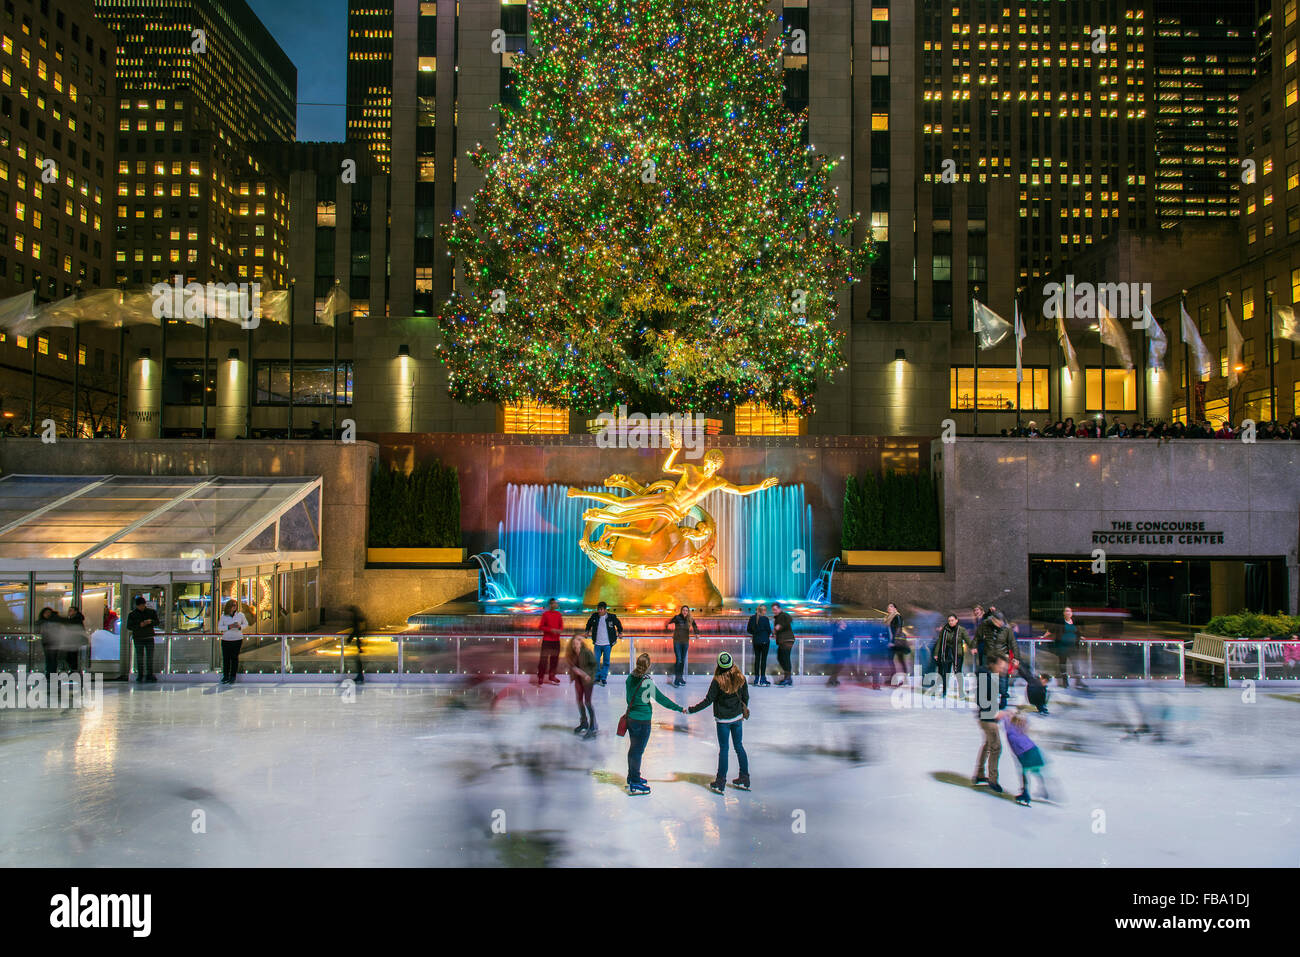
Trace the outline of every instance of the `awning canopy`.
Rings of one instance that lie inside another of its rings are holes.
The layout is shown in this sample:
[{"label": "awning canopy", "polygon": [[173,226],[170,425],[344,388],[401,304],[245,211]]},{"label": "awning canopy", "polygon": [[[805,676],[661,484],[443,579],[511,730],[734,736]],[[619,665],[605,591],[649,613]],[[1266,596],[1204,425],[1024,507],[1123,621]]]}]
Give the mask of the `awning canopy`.
[{"label": "awning canopy", "polygon": [[130,476],[10,475],[0,478],[0,575],[81,570],[83,575],[119,572],[192,574],[196,578],[208,578],[215,563],[227,569],[279,562],[320,561],[320,477]]}]

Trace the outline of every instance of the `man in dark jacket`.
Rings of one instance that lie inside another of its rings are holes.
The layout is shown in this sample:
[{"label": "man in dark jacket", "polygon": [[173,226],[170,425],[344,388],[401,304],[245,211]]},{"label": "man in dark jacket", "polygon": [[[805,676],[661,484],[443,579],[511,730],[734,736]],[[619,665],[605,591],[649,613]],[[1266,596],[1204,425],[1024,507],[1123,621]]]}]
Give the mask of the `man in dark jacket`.
[{"label": "man in dark jacket", "polygon": [[950,613],[936,640],[932,651],[937,669],[941,677],[942,687],[941,694],[946,697],[949,672],[953,672],[955,663],[957,676],[956,684],[959,695],[961,690],[960,685],[961,664],[970,643],[968,632],[960,623],[956,615]]},{"label": "man in dark jacket", "polygon": [[155,642],[155,628],[160,626],[160,620],[156,610],[149,607],[143,595],[138,595],[135,600],[135,608],[129,613],[126,624],[134,642],[137,682],[157,682],[154,673],[153,657]]},{"label": "man in dark jacket", "polygon": [[1001,739],[997,715],[1001,709],[993,707],[993,679],[1005,676],[1007,661],[996,654],[991,654],[978,668],[976,676],[977,723],[984,737],[977,758],[977,765],[971,782],[975,786],[986,785],[999,794],[1002,790],[998,782],[998,766],[1001,749]]},{"label": "man in dark jacket", "polygon": [[973,643],[976,660],[975,665],[977,669],[985,667],[988,659],[995,650],[996,626],[991,622],[992,609],[986,610],[978,603],[974,607],[973,624],[974,634]]},{"label": "man in dark jacket", "polygon": [[759,604],[745,627],[751,638],[754,654],[754,686],[766,686],[770,684],[766,674],[766,666],[772,632],[771,620],[767,617],[765,605]]},{"label": "man in dark jacket", "polygon": [[700,634],[698,625],[692,615],[689,606],[682,606],[678,614],[671,618],[665,626],[665,630],[672,629],[675,660],[675,666],[673,687],[685,686],[684,673],[687,663],[691,628],[698,638]]},{"label": "man in dark jacket", "polygon": [[1020,659],[1018,645],[1012,628],[1003,613],[995,610],[989,618],[994,628],[991,647],[993,654],[1007,660],[1008,666],[999,675],[999,709],[1006,709],[1008,701],[1011,676],[1017,668]]},{"label": "man in dark jacket", "polygon": [[777,644],[778,660],[783,676],[776,686],[793,686],[791,653],[795,643],[795,638],[791,616],[785,612],[779,603],[773,603],[773,612],[774,638]]},{"label": "man in dark jacket", "polygon": [[601,601],[586,623],[585,635],[592,640],[596,665],[595,681],[602,686],[606,686],[612,648],[621,637],[623,632],[623,626],[617,616],[609,612],[605,601]]}]

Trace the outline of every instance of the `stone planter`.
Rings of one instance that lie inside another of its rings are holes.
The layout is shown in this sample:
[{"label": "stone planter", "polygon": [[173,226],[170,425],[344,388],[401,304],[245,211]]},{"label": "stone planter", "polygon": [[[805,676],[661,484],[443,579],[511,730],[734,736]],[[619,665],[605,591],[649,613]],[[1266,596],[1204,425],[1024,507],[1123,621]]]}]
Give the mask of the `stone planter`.
[{"label": "stone planter", "polygon": [[367,548],[367,565],[414,567],[429,565],[459,564],[466,560],[466,549],[462,548]]},{"label": "stone planter", "polygon": [[943,569],[943,551],[897,551],[875,550],[843,550],[841,559],[846,566],[894,569],[907,569],[939,571]]}]

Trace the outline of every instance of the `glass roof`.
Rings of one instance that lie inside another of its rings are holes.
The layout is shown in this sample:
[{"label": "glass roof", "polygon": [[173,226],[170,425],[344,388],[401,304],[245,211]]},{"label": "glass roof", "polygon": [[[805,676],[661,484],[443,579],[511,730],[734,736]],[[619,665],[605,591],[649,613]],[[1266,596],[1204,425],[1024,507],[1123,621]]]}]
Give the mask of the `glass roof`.
[{"label": "glass roof", "polygon": [[[207,563],[238,553],[240,561],[265,562],[319,558],[319,478],[167,476],[45,476],[11,475],[0,479],[0,571],[71,569],[75,560],[82,571],[137,570],[202,572]],[[291,513],[294,535],[282,537],[278,520]]]}]

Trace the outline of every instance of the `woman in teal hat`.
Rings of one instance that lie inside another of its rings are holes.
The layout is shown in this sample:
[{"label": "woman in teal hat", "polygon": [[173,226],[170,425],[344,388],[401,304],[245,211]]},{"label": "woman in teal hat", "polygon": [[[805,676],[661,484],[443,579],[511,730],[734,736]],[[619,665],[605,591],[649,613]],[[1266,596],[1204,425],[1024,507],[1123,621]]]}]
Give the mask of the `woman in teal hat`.
[{"label": "woman in teal hat", "polygon": [[751,789],[747,756],[743,746],[743,720],[749,717],[748,703],[749,699],[748,686],[744,676],[729,653],[723,652],[718,657],[716,669],[705,699],[689,708],[688,713],[698,712],[712,704],[719,742],[719,757],[717,777],[709,786],[715,793],[723,793],[725,789],[729,748],[734,745],[739,764],[739,777],[732,782],[735,787],[745,790]]}]

